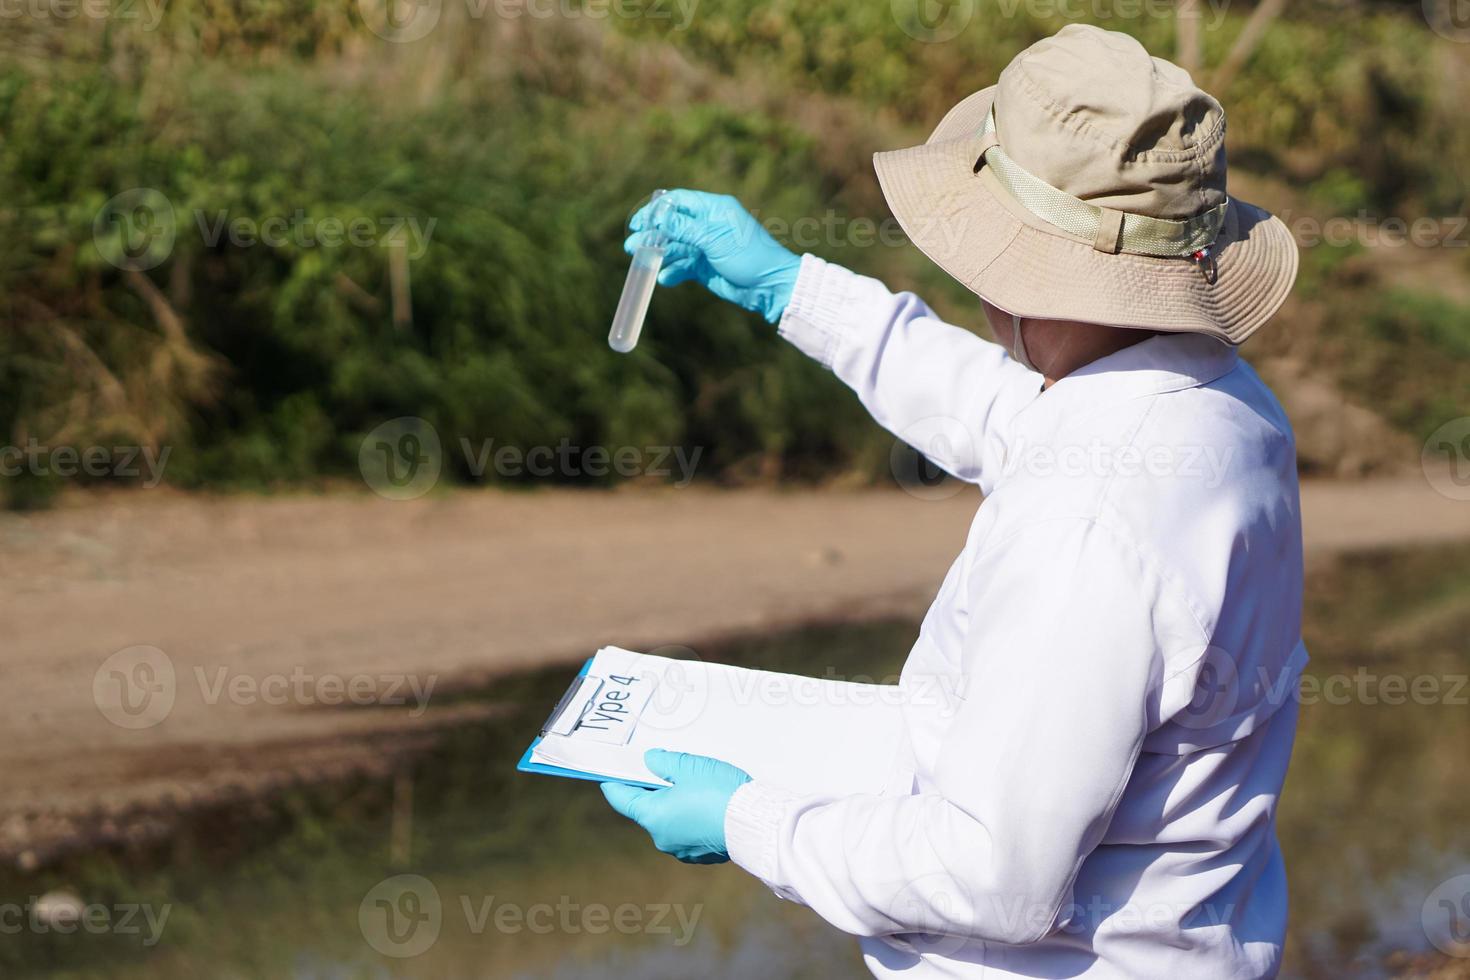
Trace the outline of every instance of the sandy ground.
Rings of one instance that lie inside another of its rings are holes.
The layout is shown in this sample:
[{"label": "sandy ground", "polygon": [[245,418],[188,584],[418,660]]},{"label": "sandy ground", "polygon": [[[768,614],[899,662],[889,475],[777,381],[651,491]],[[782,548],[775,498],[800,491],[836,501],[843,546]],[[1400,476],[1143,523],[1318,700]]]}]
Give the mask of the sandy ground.
[{"label": "sandy ground", "polygon": [[[444,696],[520,668],[579,660],[605,642],[649,650],[666,643],[700,647],[722,637],[823,620],[920,613],[943,575],[980,500],[974,492],[929,502],[895,491],[842,492],[686,489],[628,493],[462,492],[400,503],[366,495],[210,498],[151,491],[83,498],[41,515],[0,515],[0,584],[6,628],[0,653],[12,700],[0,723],[7,789],[0,803],[0,857],[31,868],[64,848],[165,833],[169,815],[196,804],[247,800],[284,782],[387,769],[442,727],[486,710]],[[1387,544],[1470,538],[1470,504],[1437,495],[1421,477],[1384,482],[1308,484],[1303,493],[1309,555]],[[416,710],[426,697],[439,700],[427,714]]]}]

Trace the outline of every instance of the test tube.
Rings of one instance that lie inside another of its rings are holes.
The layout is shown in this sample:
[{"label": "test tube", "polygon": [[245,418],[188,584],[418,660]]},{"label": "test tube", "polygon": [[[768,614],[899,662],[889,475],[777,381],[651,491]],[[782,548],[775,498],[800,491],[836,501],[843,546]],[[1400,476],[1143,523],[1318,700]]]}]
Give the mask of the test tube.
[{"label": "test tube", "polygon": [[[635,249],[627,276],[613,320],[608,339],[609,346],[619,353],[629,353],[636,347],[664,257],[666,239],[662,232],[654,231],[646,243]],[[657,189],[650,198],[650,203],[654,202],[665,193]]]}]

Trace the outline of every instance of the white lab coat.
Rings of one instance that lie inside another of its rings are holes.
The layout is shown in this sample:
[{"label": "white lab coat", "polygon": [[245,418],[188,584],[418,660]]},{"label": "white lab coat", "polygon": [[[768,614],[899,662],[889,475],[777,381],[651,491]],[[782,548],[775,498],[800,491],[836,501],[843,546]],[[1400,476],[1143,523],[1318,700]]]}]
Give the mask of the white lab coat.
[{"label": "white lab coat", "polygon": [[986,496],[923,624],[903,672],[907,744],[883,794],[819,799],[752,781],[734,795],[725,816],[730,857],[786,898],[806,904],[837,928],[860,937],[867,965],[877,976],[1251,978],[1275,975],[1286,928],[1286,882],[1273,819],[1295,732],[1297,680],[1307,657],[1300,640],[1302,551],[1293,436],[1278,402],[1234,349],[1203,335],[1161,335],[1096,361],[1041,393],[1039,377],[975,334],[942,322],[916,297],[807,255],[780,333],[851,386],[875,419]]}]

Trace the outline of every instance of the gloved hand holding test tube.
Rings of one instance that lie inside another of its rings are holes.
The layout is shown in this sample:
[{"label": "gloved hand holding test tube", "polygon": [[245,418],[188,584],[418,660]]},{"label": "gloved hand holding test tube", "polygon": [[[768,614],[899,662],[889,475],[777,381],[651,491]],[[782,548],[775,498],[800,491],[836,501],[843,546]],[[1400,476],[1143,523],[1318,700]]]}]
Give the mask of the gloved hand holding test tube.
[{"label": "gloved hand holding test tube", "polygon": [[682,189],[656,192],[633,215],[624,248],[633,258],[608,339],[613,350],[626,353],[635,347],[655,284],[670,286],[690,280],[697,281],[718,297],[761,315],[771,324],[779,321],[788,302],[801,267],[801,258],[777,242],[734,197],[698,191]]}]

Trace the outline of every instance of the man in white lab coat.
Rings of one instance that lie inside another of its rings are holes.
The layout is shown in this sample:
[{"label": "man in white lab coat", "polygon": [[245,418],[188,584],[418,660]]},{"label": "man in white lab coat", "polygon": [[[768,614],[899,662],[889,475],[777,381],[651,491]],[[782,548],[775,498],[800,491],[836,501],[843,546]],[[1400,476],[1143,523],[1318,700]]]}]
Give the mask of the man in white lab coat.
[{"label": "man in white lab coat", "polygon": [[675,190],[635,218],[630,250],[654,234],[668,236],[665,285],[691,279],[779,324],[781,335],[845,381],[883,426],[916,443],[953,476],[978,484],[986,498],[926,617],[902,675],[906,704],[907,744],[883,794],[825,798],[764,784],[720,760],[653,752],[648,765],[674,785],[661,791],[606,784],[609,802],[650,831],[657,846],[687,861],[732,861],[861,941],[867,965],[877,976],[1248,978],[1278,971],[1286,923],[1286,882],[1274,817],[1296,727],[1296,682],[1307,656],[1300,639],[1302,553],[1293,436],[1281,408],[1235,347],[1276,312],[1296,277],[1296,248],[1279,220],[1226,194],[1223,110],[1179,68],[1150,56],[1129,36],[1074,25],[1020,53],[993,85],[957,104],[924,145],[875,157],[883,192],[912,241],[980,297],[999,344],[939,321],[919,298],[776,244],[732,198]]}]

